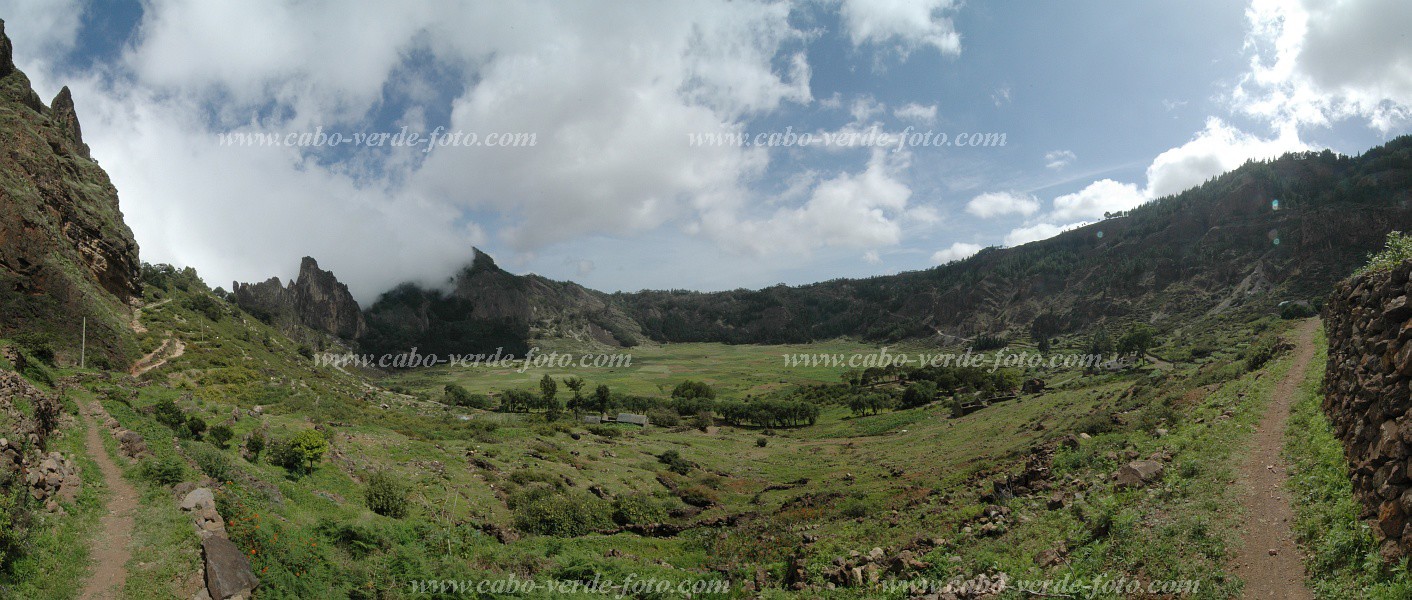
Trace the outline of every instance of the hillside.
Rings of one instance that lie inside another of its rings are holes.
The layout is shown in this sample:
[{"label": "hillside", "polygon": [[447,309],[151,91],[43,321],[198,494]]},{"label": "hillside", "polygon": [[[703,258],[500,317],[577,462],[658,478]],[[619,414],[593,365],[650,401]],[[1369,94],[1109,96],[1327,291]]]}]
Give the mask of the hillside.
[{"label": "hillside", "polygon": [[991,248],[963,261],[922,271],[854,280],[843,279],[802,286],[721,292],[647,291],[614,295],[650,338],[661,341],[720,341],[734,343],[787,343],[852,336],[875,341],[931,336],[938,332],[969,338],[982,334],[1026,338],[1037,321],[1049,334],[1076,331],[1125,317],[1167,326],[1207,314],[1247,308],[1267,309],[1282,301],[1320,299],[1379,246],[1388,231],[1412,228],[1412,137],[1403,137],[1353,158],[1326,152],[1288,155],[1271,162],[1251,162],[1194,189],[1141,206],[1123,215],[1016,248]]},{"label": "hillside", "polygon": [[1048,239],[1013,248],[989,248],[968,259],[926,270],[864,279],[841,279],[807,285],[707,293],[680,290],[603,294],[571,283],[507,273],[477,249],[474,261],[450,280],[447,292],[406,284],[386,293],[364,312],[369,332],[362,345],[377,352],[436,347],[437,352],[522,351],[534,340],[565,339],[628,347],[643,339],[660,342],[801,343],[846,337],[876,342],[936,337],[1027,339],[1083,331],[1133,319],[1165,327],[1204,317],[1235,312],[1257,314],[1285,301],[1318,302],[1393,230],[1412,229],[1412,137],[1403,137],[1353,158],[1328,152],[1291,154],[1272,161],[1250,163],[1188,191]]},{"label": "hillside", "polygon": [[10,44],[0,21],[0,149],[0,246],[0,336],[14,337],[41,354],[55,353],[63,362],[79,362],[83,318],[87,317],[88,361],[119,367],[137,358],[128,324],[131,312],[127,302],[140,296],[138,247],[120,212],[117,192],[101,167],[89,156],[69,90],[65,87],[47,107],[31,88],[29,79],[13,65]]}]

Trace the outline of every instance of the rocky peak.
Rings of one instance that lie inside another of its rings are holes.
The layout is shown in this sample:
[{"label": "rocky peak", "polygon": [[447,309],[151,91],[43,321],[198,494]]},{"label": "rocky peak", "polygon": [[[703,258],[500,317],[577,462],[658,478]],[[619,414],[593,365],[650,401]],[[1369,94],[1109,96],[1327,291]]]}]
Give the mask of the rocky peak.
[{"label": "rocky peak", "polygon": [[297,278],[284,287],[276,276],[263,282],[252,284],[232,282],[232,296],[237,305],[258,318],[282,326],[298,324],[319,331],[347,339],[361,338],[366,330],[361,310],[345,284],[338,281],[332,272],[321,270],[313,257],[303,257]]},{"label": "rocky peak", "polygon": [[0,18],[0,77],[6,76],[14,70],[12,45],[4,30],[4,21]]},{"label": "rocky peak", "polygon": [[299,276],[290,286],[295,302],[295,309],[302,322],[312,328],[348,339],[357,339],[363,335],[365,326],[361,310],[345,284],[338,281],[332,272],[320,269],[315,259],[307,256],[302,259]]},{"label": "rocky peak", "polygon": [[65,85],[51,102],[51,117],[58,126],[63,136],[73,144],[77,153],[85,158],[91,158],[89,146],[83,142],[80,126],[70,89]]},{"label": "rocky peak", "polygon": [[476,273],[485,271],[494,272],[501,271],[491,256],[485,253],[478,248],[473,247],[473,258],[471,263],[468,268],[469,273]]}]

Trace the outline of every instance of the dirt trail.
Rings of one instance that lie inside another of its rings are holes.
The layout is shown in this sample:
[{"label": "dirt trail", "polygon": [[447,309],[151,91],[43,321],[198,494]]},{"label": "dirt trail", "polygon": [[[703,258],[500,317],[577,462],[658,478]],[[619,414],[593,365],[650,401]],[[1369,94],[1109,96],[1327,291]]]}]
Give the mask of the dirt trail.
[{"label": "dirt trail", "polygon": [[1287,420],[1315,351],[1313,337],[1321,322],[1312,318],[1296,328],[1292,363],[1287,374],[1276,386],[1266,412],[1253,437],[1253,443],[1245,462],[1240,468],[1238,482],[1247,516],[1246,528],[1233,562],[1233,571],[1245,581],[1244,597],[1263,599],[1312,599],[1313,595],[1305,584],[1305,567],[1303,559],[1295,544],[1291,530],[1293,515],[1286,486],[1288,476],[1286,463],[1281,454]]},{"label": "dirt trail", "polygon": [[87,454],[97,463],[105,484],[111,492],[106,505],[106,512],[100,521],[100,529],[90,543],[90,555],[93,560],[93,571],[85,583],[80,596],[81,600],[119,599],[126,580],[126,565],[132,556],[130,548],[134,523],[133,517],[139,498],[137,491],[122,476],[122,472],[104,448],[101,430],[106,414],[100,407],[91,404],[84,412]]},{"label": "dirt trail", "polygon": [[130,326],[133,331],[139,334],[147,332],[147,328],[141,324],[141,319],[142,310],[147,309],[154,309],[168,303],[171,299],[170,298],[143,306],[134,308]]},{"label": "dirt trail", "polygon": [[169,337],[156,349],[133,364],[130,372],[132,376],[136,377],[163,365],[168,361],[184,355],[185,345],[181,340],[174,337]]}]

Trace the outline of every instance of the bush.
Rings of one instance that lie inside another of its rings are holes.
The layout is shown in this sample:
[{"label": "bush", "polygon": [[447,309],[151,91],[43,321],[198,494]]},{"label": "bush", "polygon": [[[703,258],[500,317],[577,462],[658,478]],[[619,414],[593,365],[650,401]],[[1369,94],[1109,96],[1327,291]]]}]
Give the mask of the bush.
[{"label": "bush", "polygon": [[139,467],[139,475],[145,479],[163,486],[172,486],[184,480],[185,476],[185,468],[179,460],[174,457],[150,458],[144,460]]},{"label": "bush", "polygon": [[7,573],[14,560],[23,554],[28,545],[30,516],[28,488],[23,485],[15,485],[16,474],[9,471],[0,474],[0,489],[7,492],[0,495],[0,573]]},{"label": "bush", "polygon": [[209,439],[218,447],[223,449],[226,448],[229,441],[234,435],[233,431],[227,425],[218,425],[209,429],[208,435]]},{"label": "bush", "polygon": [[251,433],[246,441],[245,446],[246,450],[251,454],[253,460],[258,461],[260,453],[264,451],[266,444],[266,439],[263,432],[257,430]]},{"label": "bush", "polygon": [[368,474],[365,492],[365,500],[370,510],[377,514],[393,518],[401,518],[406,516],[408,504],[407,497],[407,488],[397,481],[391,476],[381,471],[375,471]]},{"label": "bush", "polygon": [[756,443],[757,447],[763,448],[768,445],[768,438],[763,436],[757,438]]},{"label": "bush", "polygon": [[207,423],[199,417],[191,416],[178,431],[181,436],[191,439],[200,439],[207,428]]},{"label": "bush", "polygon": [[691,426],[703,432],[714,425],[714,417],[710,411],[702,411],[695,414],[691,420]]},{"label": "bush", "polygon": [[685,475],[696,465],[682,458],[676,450],[668,450],[658,456],[658,461],[663,464],[667,465],[668,470],[678,474]]},{"label": "bush", "polygon": [[683,399],[700,398],[714,399],[716,396],[714,389],[709,385],[703,382],[686,380],[674,388],[671,394],[673,398]]},{"label": "bush", "polygon": [[662,522],[667,518],[668,512],[661,502],[644,493],[635,493],[615,499],[612,503],[613,512],[612,519],[620,525],[642,525]]},{"label": "bush", "polygon": [[184,412],[170,399],[163,399],[154,405],[154,417],[160,423],[177,432],[180,432],[186,422],[186,417]]},{"label": "bush", "polygon": [[1355,275],[1361,275],[1365,273],[1388,271],[1409,258],[1412,258],[1412,235],[1405,235],[1398,231],[1391,231],[1386,238],[1384,250],[1375,255],[1371,255],[1367,264],[1355,271]]},{"label": "bush", "polygon": [[713,490],[701,485],[695,485],[687,487],[681,488],[676,491],[679,498],[688,505],[704,508],[716,504],[719,500],[718,496]]},{"label": "bush", "polygon": [[561,495],[544,494],[519,504],[514,510],[514,524],[516,528],[528,533],[564,537],[574,537],[613,527],[612,508],[605,500],[580,492]]},{"label": "bush", "polygon": [[213,479],[223,482],[233,479],[234,469],[229,459],[224,453],[208,444],[200,443],[192,443],[186,449],[187,454],[197,465],[202,472]]},{"label": "bush", "polygon": [[269,449],[269,462],[283,467],[292,472],[307,472],[312,471],[316,463],[320,460],[329,447],[328,441],[317,431],[310,429],[300,431],[290,439],[272,443]]},{"label": "bush", "polygon": [[657,425],[665,427],[675,427],[681,425],[681,420],[680,416],[676,411],[669,408],[654,408],[647,411],[647,415],[651,423]]}]

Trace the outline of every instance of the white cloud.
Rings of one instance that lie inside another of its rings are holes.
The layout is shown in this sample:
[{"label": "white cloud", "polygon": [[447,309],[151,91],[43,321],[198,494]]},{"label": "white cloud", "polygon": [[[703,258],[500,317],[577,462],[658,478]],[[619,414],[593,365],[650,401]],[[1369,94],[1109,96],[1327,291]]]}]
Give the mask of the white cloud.
[{"label": "white cloud", "polygon": [[1127,210],[1138,206],[1148,199],[1132,184],[1122,183],[1109,179],[1103,179],[1094,182],[1077,192],[1056,197],[1053,203],[1054,209],[1050,217],[1059,220],[1093,219],[1102,217],[1103,213]]},{"label": "white cloud", "polygon": [[1046,168],[1053,170],[1059,170],[1071,164],[1076,158],[1076,154],[1068,150],[1057,150],[1048,152],[1043,156],[1046,163]]},{"label": "white cloud", "polygon": [[1015,229],[1008,233],[1004,239],[1004,245],[1012,247],[1053,237],[1063,232],[1086,225],[1088,221],[1080,221],[1064,225],[1056,225],[1049,223],[1040,223]]},{"label": "white cloud", "polygon": [[961,50],[961,39],[948,15],[954,12],[957,3],[953,0],[844,0],[840,12],[843,25],[855,46],[872,45],[893,45],[904,54],[925,44],[934,47],[944,55],[958,55]]},{"label": "white cloud", "polygon": [[718,204],[706,209],[702,221],[702,232],[737,250],[756,255],[781,252],[797,255],[806,254],[819,247],[873,248],[898,244],[902,238],[902,221],[909,217],[908,201],[912,194],[910,187],[899,178],[908,165],[907,154],[874,149],[865,169],[859,173],[841,173],[816,185],[809,198],[802,206],[778,209],[767,218],[752,218],[734,207]]},{"label": "white cloud", "polygon": [[1327,2],[1308,0],[1254,0],[1246,13],[1251,27],[1247,37],[1247,48],[1253,51],[1251,70],[1232,95],[1238,109],[1283,127],[1299,125],[1321,126],[1349,117],[1366,119],[1369,125],[1385,133],[1412,119],[1412,36],[1407,35],[1407,24],[1412,22],[1412,4],[1402,0],[1379,0]]},{"label": "white cloud", "polygon": [[916,103],[910,103],[898,108],[893,111],[894,116],[899,119],[911,121],[923,124],[930,124],[935,122],[938,108],[935,104],[926,106]]},{"label": "white cloud", "polygon": [[969,257],[977,253],[982,249],[982,245],[960,242],[956,242],[947,248],[935,252],[931,257],[932,262],[938,264],[943,264],[964,259]]},{"label": "white cloud", "polygon": [[877,264],[881,263],[881,256],[877,250],[866,250],[863,256],[864,261],[869,264]]},{"label": "white cloud", "polygon": [[72,50],[75,45],[83,11],[84,0],[5,0],[0,7],[0,17],[6,21],[5,31],[15,49],[15,64],[35,81],[37,90],[48,100],[49,96],[57,92],[57,85],[53,91],[46,89],[52,85],[43,80],[48,67],[55,59]]},{"label": "white cloud", "polygon": [[[213,284],[264,278],[281,265],[297,266],[298,256],[314,254],[364,299],[403,278],[431,280],[469,257],[471,244],[501,245],[526,256],[557,243],[593,235],[630,236],[675,223],[735,250],[731,224],[759,224],[795,246],[896,244],[911,191],[901,179],[904,156],[821,181],[810,177],[773,219],[751,214],[749,187],[771,161],[766,149],[688,147],[686,132],[739,130],[749,118],[811,101],[809,68],[785,3],[742,1],[589,5],[533,2],[398,6],[364,0],[291,3],[257,0],[239,5],[152,0],[122,60],[89,77],[70,77],[87,140],[122,191],[123,208],[148,260],[197,266]],[[391,105],[408,126],[435,126],[428,116],[445,110],[449,96],[451,131],[536,133],[538,143],[529,148],[439,148],[432,152],[361,153],[330,164],[297,149],[219,147],[217,132],[360,131]],[[82,10],[27,3],[62,21],[43,27],[53,42],[22,42],[27,29],[7,10],[21,65],[48,44],[71,45]]]},{"label": "white cloud", "polygon": [[1214,117],[1207,120],[1206,127],[1188,142],[1159,154],[1146,170],[1147,188],[1143,194],[1148,198],[1156,198],[1177,193],[1198,185],[1209,179],[1238,167],[1248,160],[1272,158],[1288,152],[1307,149],[1306,145],[1299,141],[1291,129],[1286,129],[1282,136],[1272,139],[1263,139],[1241,131]]},{"label": "white cloud", "polygon": [[992,192],[979,195],[971,199],[966,206],[966,212],[981,218],[988,218],[1010,214],[1031,215],[1039,210],[1040,204],[1033,196],[1010,192]]}]

